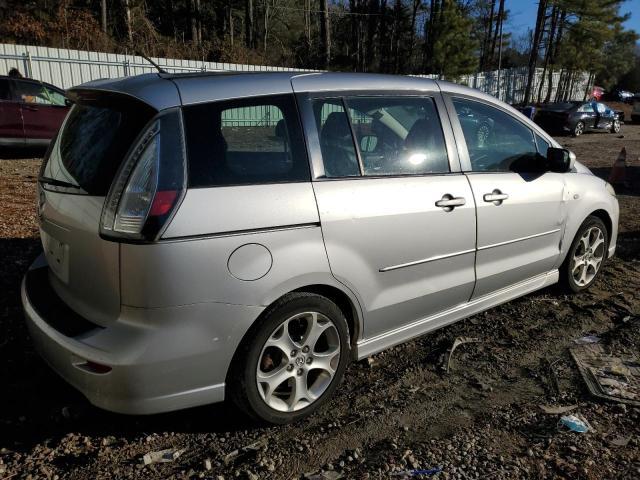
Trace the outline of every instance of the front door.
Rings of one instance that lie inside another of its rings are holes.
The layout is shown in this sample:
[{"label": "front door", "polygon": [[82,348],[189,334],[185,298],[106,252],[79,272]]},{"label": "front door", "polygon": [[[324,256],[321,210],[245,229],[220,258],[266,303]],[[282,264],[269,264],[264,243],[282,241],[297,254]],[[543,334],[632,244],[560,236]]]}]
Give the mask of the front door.
[{"label": "front door", "polygon": [[461,174],[449,123],[441,121],[445,114],[441,96],[435,94],[411,97],[360,96],[306,98],[301,103],[313,162],[320,156],[324,171],[313,184],[319,211],[326,248],[332,272],[337,279],[356,293],[365,314],[364,337],[371,338],[469,301],[474,285],[475,233],[475,209],[471,190],[465,176]]},{"label": "front door", "polygon": [[0,78],[0,146],[17,147],[24,145],[24,133],[22,120],[19,103],[16,100],[10,87],[10,80],[6,78]]},{"label": "front door", "polygon": [[[563,200],[564,190],[564,175],[546,171],[544,140],[535,134],[528,126],[506,111],[467,98],[455,97],[451,99],[456,115],[465,119],[454,126],[460,144],[465,145],[468,156],[463,162],[477,204],[477,245],[476,268],[477,281],[473,296],[477,298],[552,270],[560,253],[560,246],[566,214],[566,204]],[[479,126],[490,126],[489,133]]]},{"label": "front door", "polygon": [[69,109],[65,102],[65,97],[59,92],[39,82],[24,80],[16,80],[14,86],[15,91],[20,101],[20,106],[24,124],[25,138],[27,145],[34,145],[47,144],[49,140],[55,136]]}]

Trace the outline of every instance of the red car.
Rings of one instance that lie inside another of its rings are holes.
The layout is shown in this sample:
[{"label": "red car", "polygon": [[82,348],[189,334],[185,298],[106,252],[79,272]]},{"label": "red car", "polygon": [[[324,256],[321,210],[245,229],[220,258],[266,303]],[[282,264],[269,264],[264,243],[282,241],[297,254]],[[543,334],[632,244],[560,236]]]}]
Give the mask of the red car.
[{"label": "red car", "polygon": [[0,76],[0,147],[46,147],[55,135],[69,110],[71,102],[67,98],[64,91],[52,85],[35,80],[19,78]]}]

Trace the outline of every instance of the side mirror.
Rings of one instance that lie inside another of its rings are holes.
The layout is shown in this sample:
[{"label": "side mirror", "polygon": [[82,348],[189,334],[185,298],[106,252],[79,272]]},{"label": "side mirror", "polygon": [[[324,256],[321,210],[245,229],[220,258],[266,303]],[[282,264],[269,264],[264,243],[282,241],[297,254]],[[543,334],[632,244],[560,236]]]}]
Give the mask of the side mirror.
[{"label": "side mirror", "polygon": [[547,151],[547,166],[549,171],[559,173],[566,173],[570,171],[574,168],[576,158],[574,153],[567,149],[561,148],[549,147]]},{"label": "side mirror", "polygon": [[65,98],[65,106],[72,106],[73,104],[73,103],[69,98]]},{"label": "side mirror", "polygon": [[362,152],[368,153],[374,151],[376,147],[378,142],[378,138],[374,135],[365,135],[361,137],[360,144],[360,148]]}]

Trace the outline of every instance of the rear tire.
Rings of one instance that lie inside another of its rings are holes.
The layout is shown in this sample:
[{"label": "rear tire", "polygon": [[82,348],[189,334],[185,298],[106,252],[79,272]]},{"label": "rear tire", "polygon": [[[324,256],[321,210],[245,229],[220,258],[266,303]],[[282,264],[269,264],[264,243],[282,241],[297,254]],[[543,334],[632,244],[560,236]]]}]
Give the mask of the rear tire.
[{"label": "rear tire", "polygon": [[582,121],[578,121],[580,122],[577,122],[572,131],[572,136],[577,137],[583,134],[584,132],[585,125]]},{"label": "rear tire", "polygon": [[606,227],[600,218],[593,216],[589,216],[580,227],[573,241],[565,259],[560,269],[560,284],[567,290],[576,293],[588,289],[594,282],[600,273],[602,265],[607,259],[609,241]]},{"label": "rear tire", "polygon": [[284,424],[294,422],[312,414],[333,395],[342,378],[350,356],[349,330],[346,319],[337,305],[325,297],[305,292],[295,292],[286,295],[269,307],[264,313],[259,323],[250,330],[235,354],[226,382],[229,397],[241,410],[254,419],[273,424]]}]

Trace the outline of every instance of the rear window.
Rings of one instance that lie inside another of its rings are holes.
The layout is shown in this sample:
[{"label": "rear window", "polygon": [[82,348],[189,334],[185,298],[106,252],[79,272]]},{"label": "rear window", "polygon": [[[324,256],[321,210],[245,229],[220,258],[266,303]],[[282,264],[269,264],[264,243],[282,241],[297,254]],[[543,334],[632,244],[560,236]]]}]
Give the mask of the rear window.
[{"label": "rear window", "polygon": [[185,131],[189,166],[189,187],[208,187],[265,183],[301,182],[310,180],[310,172],[293,95],[281,95],[195,105],[184,108]]},{"label": "rear window", "polygon": [[77,186],[90,195],[105,196],[129,148],[142,129],[157,111],[147,105],[129,98],[116,98],[110,96],[88,102],[81,100],[72,107],[45,160],[42,176],[47,178]]}]

